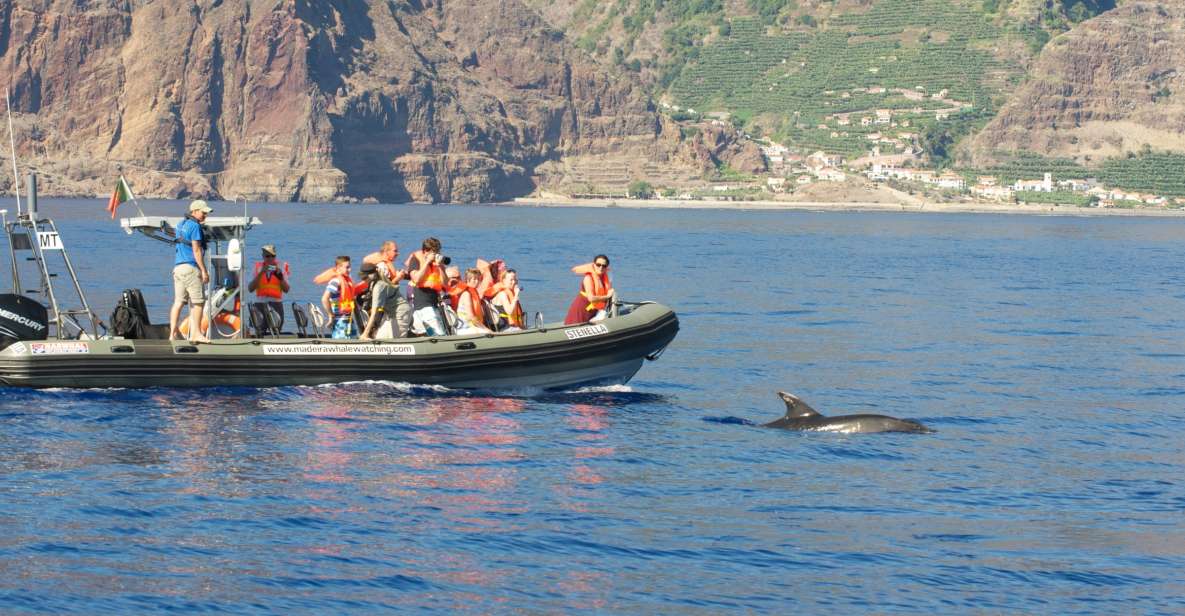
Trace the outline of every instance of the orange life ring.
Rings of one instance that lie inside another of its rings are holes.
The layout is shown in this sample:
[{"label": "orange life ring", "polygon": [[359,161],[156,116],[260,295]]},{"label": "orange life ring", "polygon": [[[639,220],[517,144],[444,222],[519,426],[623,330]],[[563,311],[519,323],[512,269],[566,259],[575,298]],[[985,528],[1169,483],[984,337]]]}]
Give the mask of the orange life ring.
[{"label": "orange life ring", "polygon": [[[182,335],[188,337],[190,326],[190,319],[186,316],[179,325],[178,329]],[[203,332],[208,332],[210,324],[209,318],[203,313],[201,319],[201,328]]]},{"label": "orange life ring", "polygon": [[[221,337],[230,337],[236,334],[240,331],[241,320],[238,315],[232,312],[224,311],[215,316],[214,321],[216,330]],[[225,332],[220,326],[223,325],[229,326],[230,332]]]}]

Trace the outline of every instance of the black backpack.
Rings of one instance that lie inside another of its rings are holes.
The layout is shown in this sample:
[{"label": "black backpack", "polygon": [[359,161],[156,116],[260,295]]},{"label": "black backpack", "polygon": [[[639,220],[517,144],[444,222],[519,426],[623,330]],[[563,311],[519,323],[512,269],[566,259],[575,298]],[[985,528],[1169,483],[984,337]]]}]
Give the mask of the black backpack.
[{"label": "black backpack", "polygon": [[111,328],[111,334],[129,339],[147,339],[150,326],[147,309],[141,292],[137,289],[125,289],[110,318]]},{"label": "black backpack", "polygon": [[382,279],[378,271],[376,264],[370,263],[364,263],[360,269],[360,277],[359,282],[365,281],[368,283],[366,289],[355,298],[355,305],[359,307],[368,314],[372,310],[373,292],[376,283]]}]

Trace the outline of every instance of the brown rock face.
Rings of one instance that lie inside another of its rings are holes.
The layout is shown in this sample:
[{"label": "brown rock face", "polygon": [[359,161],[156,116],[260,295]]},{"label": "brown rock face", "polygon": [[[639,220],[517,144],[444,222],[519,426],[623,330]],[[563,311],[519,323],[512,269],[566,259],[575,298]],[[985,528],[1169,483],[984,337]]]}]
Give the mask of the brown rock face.
[{"label": "brown rock face", "polygon": [[1029,80],[1013,96],[998,116],[971,142],[971,153],[976,162],[990,162],[1002,151],[1026,150],[1048,155],[1097,160],[1137,150],[1146,145],[1158,150],[1185,150],[1185,3],[1164,1],[1135,1],[1103,14],[1050,42],[1038,59]]},{"label": "brown rock face", "polygon": [[749,174],[764,173],[767,169],[766,161],[759,147],[754,142],[741,140],[735,130],[729,127],[710,125],[703,125],[700,135],[700,142],[697,146],[697,152],[700,158],[714,165],[724,164],[739,172]]},{"label": "brown rock face", "polygon": [[634,167],[658,162],[681,165],[696,173],[695,162],[634,83],[608,76],[517,0],[272,0],[158,0],[153,2],[46,0],[7,0],[0,8],[0,80],[12,84],[21,162],[41,172],[44,191],[59,194],[103,194],[121,170],[142,196],[220,195],[225,198],[322,201],[344,198],[374,198],[385,201],[490,201],[526,194],[537,186],[540,165],[607,154]]}]

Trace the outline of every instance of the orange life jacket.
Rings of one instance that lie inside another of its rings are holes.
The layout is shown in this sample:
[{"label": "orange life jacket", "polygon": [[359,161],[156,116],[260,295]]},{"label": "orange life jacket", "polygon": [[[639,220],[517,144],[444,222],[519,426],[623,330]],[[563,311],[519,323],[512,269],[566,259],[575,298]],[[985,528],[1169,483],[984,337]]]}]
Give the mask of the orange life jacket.
[{"label": "orange life jacket", "polygon": [[[281,279],[272,272],[265,272],[257,284],[255,293],[258,298],[281,300],[283,292]],[[266,262],[256,262],[254,272],[256,277],[263,269]],[[280,266],[285,277],[290,276],[289,266],[287,262],[283,262]]]},{"label": "orange life jacket", "polygon": [[463,282],[457,282],[449,291],[451,305],[453,309],[459,311],[461,296],[467,294],[470,298],[472,309],[472,318],[478,324],[484,324],[484,313],[481,299],[476,289]]},{"label": "orange life jacket", "polygon": [[337,277],[339,284],[339,296],[337,301],[331,301],[331,306],[336,316],[347,316],[352,315],[354,307],[355,293],[355,289],[354,284],[348,274],[344,274]]},{"label": "orange life jacket", "polygon": [[501,316],[505,317],[511,325],[521,328],[525,328],[525,315],[520,303],[516,303],[514,310],[511,314],[501,313]]},{"label": "orange life jacket", "polygon": [[428,264],[428,272],[421,284],[417,285],[421,288],[427,289],[431,289],[439,293],[445,291],[445,275],[444,270],[439,264],[433,263]]},{"label": "orange life jacket", "polygon": [[586,277],[591,278],[593,287],[591,295],[587,293],[583,290],[583,282],[581,289],[580,294],[590,299],[589,303],[586,310],[592,312],[603,310],[607,304],[606,300],[591,301],[591,296],[602,296],[607,294],[611,287],[607,273],[603,273],[599,276],[591,272],[586,274]]},{"label": "orange life jacket", "polygon": [[[508,323],[517,327],[525,328],[525,316],[520,302],[516,302],[513,313],[509,314],[501,312],[497,314],[507,319]],[[497,294],[505,290],[509,293],[509,290],[502,283],[498,283],[491,287],[493,294],[488,294],[486,297],[492,301]],[[502,306],[497,306],[499,308],[505,308]]]}]

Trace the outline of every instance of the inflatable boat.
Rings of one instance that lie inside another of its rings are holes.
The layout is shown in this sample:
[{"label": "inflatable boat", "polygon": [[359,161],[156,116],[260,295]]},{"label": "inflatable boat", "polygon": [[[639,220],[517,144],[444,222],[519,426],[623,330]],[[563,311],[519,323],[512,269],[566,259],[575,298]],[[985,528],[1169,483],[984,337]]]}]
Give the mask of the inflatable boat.
[{"label": "inflatable boat", "polygon": [[[377,380],[481,390],[554,390],[627,383],[647,360],[656,360],[676,336],[680,321],[671,309],[653,302],[617,302],[610,317],[596,323],[569,326],[537,322],[531,329],[504,333],[367,340],[336,340],[305,332],[283,333],[260,323],[243,302],[222,302],[238,309],[245,325],[205,344],[159,339],[160,326],[146,326],[133,336],[115,334],[89,306],[53,221],[37,212],[34,180],[30,180],[28,208],[10,221],[1,209],[12,265],[13,293],[0,295],[0,386],[37,388],[269,386],[310,385]],[[206,220],[213,247],[210,255],[216,280],[235,280],[220,290],[227,301],[244,291],[236,257],[244,253],[248,231],[261,221],[245,216]],[[178,219],[143,217],[121,220],[123,227],[169,243]],[[23,289],[20,265],[32,266],[40,283],[36,289]],[[63,264],[54,272],[46,255],[60,251]],[[63,292],[53,283],[69,278],[72,287]]]},{"label": "inflatable boat", "polygon": [[131,340],[112,337],[93,340],[70,339],[14,340],[0,352],[0,385],[27,387],[164,387],[313,385],[368,380],[383,380],[466,389],[515,390],[552,390],[628,382],[648,359],[655,360],[678,332],[678,317],[669,309],[658,304],[644,303],[624,309],[620,315],[591,325],[544,327],[511,333],[363,341],[289,337],[250,338],[194,343],[163,340]]}]

